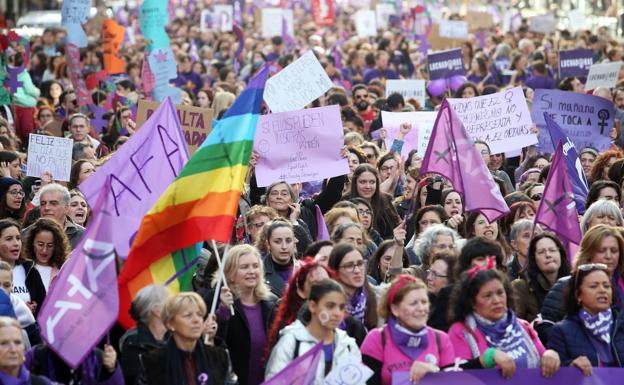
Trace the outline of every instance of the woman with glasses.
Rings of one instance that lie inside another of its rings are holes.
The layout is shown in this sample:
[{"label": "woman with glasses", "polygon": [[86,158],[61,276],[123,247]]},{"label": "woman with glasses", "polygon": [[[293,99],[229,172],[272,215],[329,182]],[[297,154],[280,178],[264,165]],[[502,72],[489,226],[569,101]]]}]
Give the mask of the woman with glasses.
[{"label": "woman with glasses", "polygon": [[559,354],[553,350],[546,350],[540,341],[537,334],[528,322],[517,317],[513,310],[511,288],[505,275],[494,268],[494,257],[491,257],[487,265],[474,267],[463,273],[459,284],[454,288],[451,304],[451,319],[453,323],[449,331],[449,336],[458,357],[478,363],[485,368],[500,368],[503,377],[507,379],[513,377],[517,368],[540,368],[544,377],[550,377],[558,371],[560,364]]},{"label": "woman with glasses", "polygon": [[400,178],[402,173],[400,156],[393,152],[388,152],[380,157],[377,166],[379,173],[381,185],[380,186],[381,190],[391,195],[392,196],[401,195],[402,185]]},{"label": "woman with glasses", "polygon": [[42,282],[47,292],[51,283],[59,272],[70,253],[70,249],[69,242],[62,228],[58,225],[56,221],[48,218],[40,218],[34,224],[30,226],[24,244],[24,257],[28,260],[34,262],[34,266],[38,271]]},{"label": "woman with glasses", "polygon": [[545,297],[554,284],[561,278],[569,275],[570,269],[566,251],[559,239],[553,233],[543,233],[534,237],[529,244],[527,259],[528,259],[526,270],[519,277],[512,282],[512,286],[514,297],[514,310],[519,318],[532,322],[537,316],[541,307]]},{"label": "woman with glasses", "polygon": [[377,167],[377,162],[379,158],[380,154],[380,149],[375,143],[371,142],[364,142],[358,147],[366,154],[367,163],[374,167]]},{"label": "woman with glasses", "polygon": [[522,187],[524,187],[524,192],[529,198],[535,202],[535,206],[538,207],[541,201],[545,187],[543,183],[532,183]]},{"label": "woman with glasses", "polygon": [[383,239],[377,230],[375,230],[373,226],[375,214],[374,213],[370,202],[365,199],[357,197],[358,198],[352,198],[350,201],[355,204],[357,209],[359,221],[366,231],[371,241],[377,246],[383,241]]},{"label": "woman with glasses", "polygon": [[426,279],[426,270],[430,268],[431,256],[437,253],[450,253],[457,254],[459,250],[458,242],[460,238],[458,233],[453,229],[441,224],[435,224],[428,227],[413,243],[413,247],[409,242],[406,247],[411,265],[416,265],[414,272],[415,276],[421,278],[424,282]]},{"label": "woman with glasses", "polygon": [[592,375],[592,367],[624,367],[624,320],[621,307],[614,306],[614,289],[611,276],[605,264],[594,263],[578,265],[569,282],[570,289],[566,299],[566,317],[551,328],[548,346],[559,353],[562,365],[578,367],[586,376]]},{"label": "woman with glasses", "polygon": [[0,180],[0,219],[7,218],[11,218],[19,221],[23,220],[26,203],[25,194],[21,182],[16,179],[9,177],[2,177]]},{"label": "woman with glasses", "polygon": [[[592,263],[601,263],[606,265],[614,289],[613,298],[614,306],[624,309],[624,284],[623,280],[624,264],[624,239],[618,229],[604,224],[600,224],[591,228],[584,235],[578,252],[575,259],[575,266]],[[566,291],[569,287],[570,276],[560,279],[550,290],[544,299],[540,313],[541,317],[537,321],[535,326],[539,333],[542,340],[547,341],[549,332],[553,324],[563,319],[565,314],[561,308]]]},{"label": "woman with glasses", "polygon": [[349,314],[364,324],[368,330],[377,327],[378,319],[376,308],[376,294],[366,278],[367,267],[367,263],[359,249],[354,245],[347,243],[342,243],[335,246],[330,255],[328,266],[336,272],[335,278],[343,287],[348,298],[346,310]]}]

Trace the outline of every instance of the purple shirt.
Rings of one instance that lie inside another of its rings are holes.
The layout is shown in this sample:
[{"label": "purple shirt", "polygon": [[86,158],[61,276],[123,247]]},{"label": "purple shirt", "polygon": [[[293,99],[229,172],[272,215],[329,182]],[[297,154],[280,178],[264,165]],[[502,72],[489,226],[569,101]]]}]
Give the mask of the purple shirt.
[{"label": "purple shirt", "polygon": [[263,351],[266,340],[266,332],[264,328],[264,321],[262,315],[262,309],[260,303],[256,304],[257,305],[250,306],[242,304],[246,319],[249,326],[250,338],[250,355],[248,384],[240,384],[243,385],[258,385],[262,383],[264,378],[264,372],[263,367],[260,363],[262,359]]},{"label": "purple shirt", "polygon": [[544,76],[539,75],[535,75],[528,78],[525,84],[528,87],[534,90],[537,89],[555,89],[556,85],[554,79]]}]

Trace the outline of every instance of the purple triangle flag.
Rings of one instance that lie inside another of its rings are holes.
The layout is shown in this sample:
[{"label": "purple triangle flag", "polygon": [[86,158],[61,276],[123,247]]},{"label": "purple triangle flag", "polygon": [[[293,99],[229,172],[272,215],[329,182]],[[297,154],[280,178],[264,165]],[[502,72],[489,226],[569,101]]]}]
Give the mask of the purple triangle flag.
[{"label": "purple triangle flag", "polygon": [[563,142],[558,143],[548,176],[543,196],[537,211],[534,221],[545,226],[551,231],[557,234],[564,245],[568,254],[568,260],[572,263],[576,249],[580,244],[582,237],[574,197],[571,186],[570,179],[565,163],[565,156],[563,150]]},{"label": "purple triangle flag", "polygon": [[330,240],[330,235],[327,228],[326,224],[324,220],[324,217],[319,206],[315,205],[316,214],[317,232],[316,240],[318,241],[325,240]]},{"label": "purple triangle flag", "polygon": [[302,355],[292,361],[284,368],[262,384],[263,385],[310,385],[314,384],[318,365],[322,354],[323,354],[322,346],[322,342],[319,343]]},{"label": "purple triangle flag", "polygon": [[93,208],[93,217],[79,244],[72,252],[49,291],[38,316],[38,321],[42,336],[51,348],[72,368],[76,368],[110,329],[117,319],[119,303],[117,285],[116,260],[112,238],[113,232],[110,212],[106,210],[111,180],[107,179]]},{"label": "purple triangle flag", "polygon": [[454,189],[463,196],[465,212],[478,211],[486,217],[490,223],[508,213],[509,209],[497,185],[477,149],[469,138],[461,122],[447,100],[444,100],[438,114],[423,161],[420,174],[435,173],[442,175],[452,183]]}]

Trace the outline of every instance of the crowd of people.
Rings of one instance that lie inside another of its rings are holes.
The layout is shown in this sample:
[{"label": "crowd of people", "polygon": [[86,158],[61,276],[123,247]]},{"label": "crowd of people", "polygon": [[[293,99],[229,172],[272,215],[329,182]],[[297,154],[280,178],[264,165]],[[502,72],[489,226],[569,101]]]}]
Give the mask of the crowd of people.
[{"label": "crowd of people", "polygon": [[[9,38],[3,54],[8,69],[27,65],[18,77],[20,84],[0,113],[0,315],[0,384],[225,384],[260,385],[321,342],[323,352],[314,378],[317,385],[335,368],[356,360],[374,371],[368,385],[391,385],[396,372],[406,372],[413,383],[442,370],[498,368],[504,378],[513,378],[516,368],[535,368],[549,378],[562,367],[573,366],[589,377],[596,367],[624,367],[624,138],[619,133],[624,114],[624,65],[615,88],[598,88],[592,92],[614,104],[616,115],[609,151],[599,151],[593,147],[577,148],[589,186],[584,213],[579,216],[583,238],[576,255],[569,255],[558,237],[533,222],[544,193],[552,156],[530,145],[515,158],[493,153],[486,142],[474,143],[511,211],[493,223],[477,211],[465,212],[464,197],[441,175],[420,173],[424,154],[414,151],[402,159],[400,150],[413,127],[406,122],[389,148],[380,111],[435,111],[445,97],[468,98],[521,86],[530,107],[534,90],[541,87],[583,94],[584,78],[559,78],[558,50],[578,48],[593,49],[595,62],[620,62],[624,54],[624,40],[603,27],[596,30],[562,31],[546,35],[530,31],[525,20],[513,31],[503,32],[500,23],[486,31],[484,40],[471,33],[461,45],[466,77],[461,85],[438,95],[427,95],[425,104],[384,91],[387,79],[428,79],[426,58],[411,34],[394,25],[373,38],[358,38],[349,8],[336,9],[335,26],[317,26],[305,2],[294,2],[294,34],[261,39],[259,22],[251,11],[243,12],[243,41],[234,34],[200,30],[201,8],[188,6],[183,17],[173,17],[167,28],[178,66],[174,84],[181,90],[182,104],[211,109],[217,123],[252,77],[267,62],[276,73],[309,50],[314,52],[334,86],[310,106],[339,105],[344,131],[344,153],[350,173],[325,180],[291,184],[279,180],[264,188],[258,186],[254,167],[261,155],[253,153],[230,245],[206,243],[193,280],[194,291],[170,295],[164,286],[155,284],[141,288],[130,309],[137,327],[126,331],[116,328],[73,369],[42,339],[36,317],[52,285],[88,225],[91,210],[79,187],[131,137],[137,128],[133,108],[138,99],[146,99],[143,71],[146,42],[138,34],[120,48],[126,71],[106,81],[96,76],[104,67],[102,32],[92,20],[85,25],[90,44],[79,56],[94,106],[105,108],[103,131],[96,131],[93,112],[79,105],[64,51],[66,31],[52,28],[28,39],[29,49]],[[53,175],[25,176],[29,133],[73,138],[73,161],[69,183],[56,181]],[[127,29],[137,29],[137,9],[124,9],[115,16]],[[223,287],[215,256],[226,252]],[[444,17],[457,20],[462,16],[448,12]],[[326,225],[329,239],[319,236]]]}]

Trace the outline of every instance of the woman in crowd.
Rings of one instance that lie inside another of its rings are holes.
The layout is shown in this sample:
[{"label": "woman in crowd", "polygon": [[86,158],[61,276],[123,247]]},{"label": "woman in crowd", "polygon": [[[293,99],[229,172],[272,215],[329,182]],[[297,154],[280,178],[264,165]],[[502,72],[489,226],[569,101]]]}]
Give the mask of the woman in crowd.
[{"label": "woman in crowd", "polygon": [[535,226],[533,221],[528,219],[522,219],[512,224],[509,234],[510,245],[512,252],[512,258],[508,265],[508,274],[511,280],[518,278],[528,265],[528,256],[529,246],[534,233],[538,233],[539,227]]},{"label": "woman in crowd", "polygon": [[537,209],[534,203],[535,202],[523,201],[513,203],[509,206],[510,212],[504,216],[500,222],[501,226],[500,230],[505,236],[509,236],[511,228],[513,224],[520,220],[525,219],[529,219],[531,220],[535,217]]},{"label": "woman in crowd", "polygon": [[612,200],[598,200],[588,207],[583,216],[580,223],[582,234],[586,233],[591,228],[599,224],[604,224],[612,226],[622,226],[624,223],[624,217],[622,216],[622,212],[617,204]]},{"label": "woman in crowd", "polygon": [[360,362],[362,358],[354,339],[338,327],[342,323],[347,304],[347,299],[343,286],[328,278],[315,283],[311,286],[307,304],[309,315],[306,326],[302,321],[298,320],[281,331],[279,340],[273,349],[267,363],[265,377],[269,380],[276,374],[295,359],[314,347],[317,343],[322,342],[323,346],[323,353],[316,370],[314,384],[319,385],[323,384],[323,379],[329,374],[332,369],[348,362]]},{"label": "woman in crowd", "polygon": [[426,285],[419,279],[405,275],[401,275],[394,279],[389,287],[383,293],[378,306],[378,314],[388,322],[383,327],[372,330],[367,336],[361,348],[364,363],[375,372],[366,385],[391,385],[394,371],[409,371],[410,382],[418,382],[428,373],[435,373],[442,367],[453,364],[455,357],[454,349],[447,334],[427,326],[427,322],[429,311],[429,302]]},{"label": "woman in crowd", "polygon": [[271,207],[260,205],[253,205],[245,214],[245,220],[246,232],[244,235],[245,243],[255,244],[262,229],[265,224],[277,218],[277,212]]},{"label": "woman in crowd", "polygon": [[85,180],[96,171],[95,164],[94,166],[93,161],[86,159],[82,159],[75,161],[71,168],[70,175],[70,179],[68,185],[68,189],[71,190],[77,188],[79,184]]},{"label": "woman in crowd", "polygon": [[167,330],[162,318],[162,311],[168,299],[168,292],[165,286],[152,284],[144,287],[138,292],[132,303],[130,310],[130,314],[137,324],[135,328],[129,329],[122,337],[119,342],[120,350],[120,363],[123,371],[125,384],[130,385],[137,384],[141,366],[140,361],[140,356],[145,353],[162,346]]},{"label": "woman in crowd", "polygon": [[70,191],[70,200],[67,214],[74,223],[84,227],[86,227],[87,222],[89,217],[89,207],[85,197],[79,190],[75,189]]},{"label": "woman in crowd", "polygon": [[350,201],[356,205],[358,214],[359,221],[366,231],[371,241],[377,246],[383,241],[383,239],[377,230],[375,230],[373,226],[375,214],[369,201],[365,199],[357,197],[359,198],[352,198]]},{"label": "woman in crowd", "polygon": [[456,191],[452,189],[446,189],[442,191],[441,199],[441,203],[446,214],[447,219],[445,224],[449,227],[461,233],[464,231],[463,201],[462,196]]},{"label": "woman in crowd", "polygon": [[[217,325],[212,314],[204,325],[204,319],[207,312],[206,304],[198,294],[193,292],[184,292],[178,294],[167,301],[162,311],[162,321],[171,334],[165,345],[141,355],[142,375],[147,385],[172,385],[176,384],[185,385],[204,384],[208,383],[225,385],[229,375],[230,364],[227,351],[223,347],[207,346],[201,338],[206,331],[208,342],[215,336]],[[213,340],[210,344],[215,345]]]},{"label": "woman in crowd", "polygon": [[619,149],[615,150],[610,150],[600,153],[592,165],[591,171],[587,177],[588,181],[593,184],[595,182],[599,180],[608,180],[608,173],[609,169],[617,160],[623,157],[622,150]]},{"label": "woman in crowd", "polygon": [[368,275],[374,279],[379,284],[389,282],[389,278],[391,277],[390,268],[392,259],[397,247],[400,247],[402,253],[401,264],[402,268],[409,268],[409,261],[408,256],[404,248],[400,246],[398,246],[394,240],[386,240],[381,243],[369,261],[368,271]]},{"label": "woman in crowd", "polygon": [[364,324],[367,329],[370,330],[376,327],[378,322],[378,316],[376,310],[376,297],[373,289],[366,278],[367,264],[360,250],[354,245],[347,243],[343,243],[335,246],[330,255],[329,262],[329,267],[336,272],[336,279],[343,287],[348,299],[346,308],[349,314]]},{"label": "woman in crowd", "polygon": [[621,192],[618,184],[612,181],[608,180],[598,180],[593,182],[588,192],[586,200],[585,207],[588,208],[595,202],[602,199],[614,201],[615,204],[619,206],[621,199]]},{"label": "woman in crowd", "polygon": [[[511,250],[499,226],[499,221],[495,221],[490,223],[486,217],[478,211],[474,211],[467,216],[465,233],[468,240],[469,239],[478,236],[483,237],[492,241],[499,243],[501,247],[504,251],[506,256],[511,256]],[[507,264],[507,257],[503,263]]]},{"label": "woman in crowd", "polygon": [[297,264],[295,259],[296,251],[296,239],[294,235],[292,225],[288,222],[282,219],[278,219],[265,224],[259,241],[265,242],[265,246],[269,253],[263,258],[264,266],[264,277],[271,290],[276,296],[281,297],[288,281],[294,272]]},{"label": "woman in crowd", "polygon": [[501,368],[503,377],[512,378],[516,368],[540,368],[544,377],[550,377],[558,371],[560,364],[560,357],[555,350],[545,350],[535,331],[529,323],[516,317],[512,309],[512,297],[511,288],[504,274],[494,269],[492,263],[485,267],[475,267],[462,274],[460,284],[455,287],[451,304],[451,319],[453,323],[449,331],[449,336],[458,357],[469,360],[483,356],[483,360],[485,368],[492,368],[497,365]]},{"label": "woman in crowd", "polygon": [[316,241],[309,245],[304,254],[307,257],[311,257],[322,266],[327,267],[328,265],[329,256],[333,248],[333,242],[328,240],[323,240],[321,241]]},{"label": "woman in crowd", "polygon": [[0,219],[7,218],[11,218],[21,222],[24,216],[24,212],[26,205],[25,193],[21,182],[11,177],[0,177]]},{"label": "woman in crowd", "polygon": [[433,225],[445,223],[447,218],[444,210],[442,206],[435,204],[437,205],[426,205],[417,210],[413,222],[413,231],[410,235],[409,226],[409,221],[408,219],[407,232],[407,239],[411,239],[412,237],[417,238],[429,227]]},{"label": "woman in crowd", "polygon": [[[220,303],[217,310],[218,322],[218,334],[225,342],[229,350],[233,368],[240,385],[258,385],[262,383],[264,376],[264,367],[261,362],[267,334],[274,317],[275,299],[264,280],[264,266],[260,255],[255,247],[248,245],[236,245],[229,250],[228,257],[223,267],[223,272],[229,288],[222,287],[218,299]],[[207,303],[212,303],[214,291],[200,291]],[[220,277],[216,272],[211,283],[215,286]],[[231,315],[231,308],[235,310]]]},{"label": "woman in crowd", "polygon": [[545,296],[559,278],[569,275],[570,269],[566,251],[559,239],[553,233],[543,233],[534,237],[529,244],[528,255],[528,262],[526,270],[520,277],[512,282],[514,305],[514,309],[517,317],[531,322],[536,318],[543,303]]},{"label": "woman in crowd", "polygon": [[336,227],[342,224],[349,223],[358,223],[359,221],[357,209],[354,210],[350,208],[344,207],[335,207],[325,213],[324,218],[327,228],[329,234],[332,234]]},{"label": "woman in crowd", "polygon": [[361,224],[357,223],[345,223],[334,228],[331,239],[335,244],[342,242],[350,243],[361,249],[366,260],[369,260],[371,256],[378,247],[368,238],[368,235],[363,228]]},{"label": "woman in crowd", "polygon": [[26,235],[24,250],[24,258],[33,262],[36,269],[47,292],[51,283],[59,272],[70,253],[70,248],[68,239],[64,232],[54,219],[47,218],[40,218],[34,224],[30,226]]},{"label": "woman in crowd", "polygon": [[377,230],[383,239],[391,237],[393,228],[399,223],[399,217],[392,203],[392,197],[380,190],[380,182],[379,175],[376,169],[367,164],[362,164],[356,168],[353,174],[350,190],[345,199],[360,197],[369,201],[376,215],[373,227]]},{"label": "woman in crowd", "polygon": [[445,252],[455,253],[459,253],[459,235],[453,229],[441,224],[434,224],[427,228],[414,243],[412,248],[408,242],[407,251],[412,265],[417,265],[420,271],[416,273],[416,276],[426,281],[426,271],[429,267],[430,263],[430,258],[433,254]]},{"label": "woman in crowd", "polygon": [[52,385],[51,381],[44,377],[32,374],[27,369],[24,365],[25,357],[25,347],[22,332],[20,325],[16,319],[4,316],[0,316],[0,346],[4,354],[0,354],[0,383],[9,385],[12,384]]},{"label": "woman in crowd", "polygon": [[566,300],[566,317],[551,328],[548,346],[559,353],[563,366],[576,366],[587,376],[591,375],[594,367],[624,367],[624,323],[622,317],[622,309],[613,305],[613,291],[612,280],[605,264],[585,264],[576,266],[573,276],[570,280],[570,288]]}]

